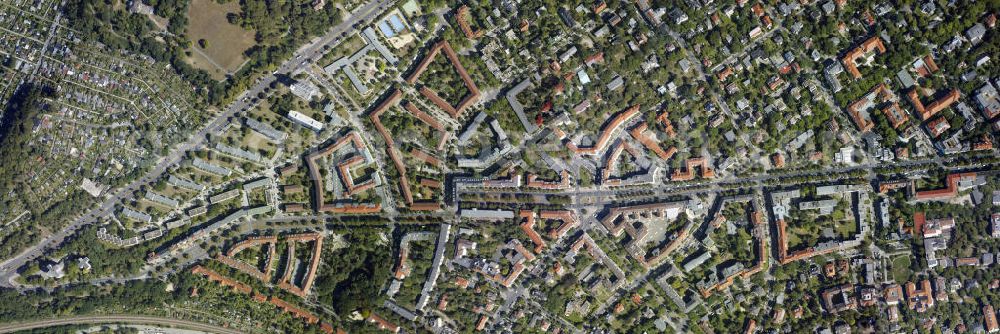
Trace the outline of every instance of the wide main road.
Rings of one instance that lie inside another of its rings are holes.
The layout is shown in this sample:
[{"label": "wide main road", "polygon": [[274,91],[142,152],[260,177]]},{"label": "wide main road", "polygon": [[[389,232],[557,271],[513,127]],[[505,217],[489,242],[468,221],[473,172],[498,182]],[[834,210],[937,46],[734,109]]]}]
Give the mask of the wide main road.
[{"label": "wide main road", "polygon": [[169,154],[157,160],[156,165],[142,177],[119,189],[98,206],[77,217],[68,226],[45,237],[38,243],[30,247],[21,253],[0,263],[0,286],[16,287],[11,281],[17,276],[16,269],[44,254],[46,250],[59,245],[69,236],[86,224],[111,213],[117,203],[130,196],[142,186],[156,180],[170,167],[180,162],[187,151],[197,148],[204,144],[207,134],[222,128],[235,115],[252,107],[256,96],[264,91],[280,76],[287,75],[310,66],[311,60],[321,55],[326,47],[335,45],[341,41],[342,35],[368,23],[393,4],[395,0],[373,0],[355,9],[346,20],[332,28],[328,33],[312,41],[295,52],[292,57],[279,66],[273,73],[261,78],[251,87],[238,96],[231,104],[200,129],[191,135],[188,140],[173,148]]},{"label": "wide main road", "polygon": [[238,334],[243,332],[233,329],[191,321],[151,316],[115,315],[109,316],[87,316],[65,317],[56,319],[40,320],[30,322],[16,323],[0,325],[0,333],[10,333],[35,329],[46,328],[57,326],[91,324],[123,324],[146,325],[155,325],[175,327],[211,333],[232,334]]},{"label": "wide main road", "polygon": [[592,197],[606,197],[633,192],[650,191],[658,195],[669,195],[692,188],[737,186],[744,187],[744,183],[778,182],[783,184],[788,183],[792,184],[803,183],[795,177],[816,177],[821,179],[838,178],[848,178],[847,173],[863,171],[872,172],[876,168],[895,167],[910,171],[927,169],[927,166],[937,166],[949,169],[972,169],[988,167],[986,163],[960,163],[962,156],[948,156],[923,159],[892,162],[875,162],[858,165],[796,171],[768,174],[761,174],[745,177],[712,179],[686,183],[664,182],[651,186],[643,186],[615,188],[606,188],[599,186],[559,191],[539,189],[523,189],[487,188],[475,187],[457,189],[457,195],[470,194],[489,194],[540,195],[562,195]]}]

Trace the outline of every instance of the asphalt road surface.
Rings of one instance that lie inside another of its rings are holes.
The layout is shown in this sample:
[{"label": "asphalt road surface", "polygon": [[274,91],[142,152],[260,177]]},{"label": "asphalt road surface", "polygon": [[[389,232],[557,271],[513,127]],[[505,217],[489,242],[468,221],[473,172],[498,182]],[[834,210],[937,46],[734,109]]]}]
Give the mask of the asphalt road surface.
[{"label": "asphalt road surface", "polygon": [[312,60],[321,56],[326,46],[332,46],[340,42],[344,34],[366,24],[394,3],[394,0],[374,0],[356,9],[348,19],[334,27],[325,35],[316,39],[302,47],[272,73],[258,80],[256,84],[244,92],[210,122],[190,136],[188,140],[177,146],[166,156],[159,159],[154,167],[142,177],[119,189],[98,206],[77,217],[72,223],[60,230],[45,237],[38,243],[19,254],[0,263],[0,287],[15,287],[11,282],[17,275],[16,269],[44,254],[48,250],[60,244],[81,227],[111,213],[116,205],[124,198],[129,197],[143,185],[148,184],[160,177],[168,168],[180,162],[187,151],[197,148],[204,144],[207,134],[223,127],[236,114],[253,106],[253,98],[264,91],[280,75],[286,75],[309,66]]},{"label": "asphalt road surface", "polygon": [[190,321],[148,316],[113,315],[111,316],[87,316],[69,317],[20,323],[0,325],[0,333],[11,333],[20,331],[66,325],[91,324],[128,324],[151,325],[162,325],[206,332],[210,333],[231,334],[238,334],[243,332],[232,329]]}]

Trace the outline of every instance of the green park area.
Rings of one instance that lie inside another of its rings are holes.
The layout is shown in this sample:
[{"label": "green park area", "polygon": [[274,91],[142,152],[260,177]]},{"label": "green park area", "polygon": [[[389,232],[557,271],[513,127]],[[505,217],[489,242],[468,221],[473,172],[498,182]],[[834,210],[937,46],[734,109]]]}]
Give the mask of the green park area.
[{"label": "green park area", "polygon": [[225,79],[226,75],[235,72],[245,61],[244,52],[255,44],[254,33],[230,22],[226,17],[238,15],[240,11],[239,2],[233,1],[223,4],[213,0],[192,0],[188,8],[188,34],[192,42],[189,49],[190,55],[189,60],[194,67],[207,71],[217,80]]}]

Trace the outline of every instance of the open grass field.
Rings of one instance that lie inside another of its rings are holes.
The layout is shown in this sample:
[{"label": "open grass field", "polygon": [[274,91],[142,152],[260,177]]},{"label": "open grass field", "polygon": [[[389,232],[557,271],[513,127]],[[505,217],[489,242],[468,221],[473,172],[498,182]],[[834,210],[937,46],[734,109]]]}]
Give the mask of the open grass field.
[{"label": "open grass field", "polygon": [[168,197],[183,201],[186,201],[193,197],[198,193],[195,191],[167,184],[163,189],[158,191],[161,194]]},{"label": "open grass field", "polygon": [[[191,0],[188,12],[188,34],[192,44],[190,50],[191,56],[188,60],[195,67],[206,70],[216,79],[224,79],[226,74],[236,71],[245,61],[243,52],[255,44],[254,32],[229,23],[226,17],[228,13],[240,13],[239,2],[234,1],[223,5],[213,0]],[[202,39],[207,41],[207,47],[203,48],[197,42]]]},{"label": "open grass field", "polygon": [[838,221],[835,225],[835,230],[839,237],[844,240],[848,239],[852,239],[858,232],[858,224],[851,219],[846,221]]},{"label": "open grass field", "polygon": [[242,141],[240,142],[240,146],[254,152],[258,152],[262,149],[266,151],[266,154],[262,153],[262,156],[269,157],[273,154],[276,149],[276,145],[267,140],[267,138],[260,134],[255,132],[251,132],[247,135],[242,137]]},{"label": "open grass field", "polygon": [[794,225],[790,224],[786,229],[787,241],[787,246],[789,250],[798,250],[810,247],[815,246],[818,240],[820,232],[820,227],[814,225],[810,226]]},{"label": "open grass field", "polygon": [[901,282],[908,281],[912,275],[910,268],[911,262],[910,255],[903,255],[897,257],[892,260],[892,273],[893,277],[897,282]]}]

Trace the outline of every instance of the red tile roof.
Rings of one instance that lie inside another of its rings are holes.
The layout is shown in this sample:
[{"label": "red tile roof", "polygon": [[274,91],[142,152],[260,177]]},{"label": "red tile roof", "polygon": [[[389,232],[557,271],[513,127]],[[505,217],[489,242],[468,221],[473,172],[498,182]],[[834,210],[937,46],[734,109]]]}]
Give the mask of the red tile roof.
[{"label": "red tile roof", "polygon": [[897,102],[893,102],[891,105],[886,107],[882,111],[888,120],[891,126],[895,129],[897,129],[908,121],[909,117],[899,106]]},{"label": "red tile roof", "polygon": [[746,327],[744,333],[747,334],[751,334],[755,332],[756,328],[756,321],[753,319],[749,319],[747,322]]},{"label": "red tile roof", "polygon": [[[309,172],[310,178],[313,182],[315,190],[313,193],[314,204],[317,211],[324,212],[331,210],[334,206],[326,203],[323,182],[323,178],[320,174],[320,169],[315,160],[331,154],[348,144],[352,144],[357,151],[363,151],[367,149],[360,137],[356,132],[353,131],[334,142],[320,149],[306,157],[306,162]],[[355,184],[353,178],[350,173],[351,168],[361,163],[363,159],[359,154],[344,161],[337,165],[338,174],[347,189],[347,195],[351,196],[374,187],[374,180],[369,180],[361,184]],[[382,131],[384,131],[380,123],[375,125]]]},{"label": "red tile roof", "polygon": [[566,234],[568,230],[576,226],[578,222],[578,220],[571,210],[542,210],[539,215],[541,219],[559,220],[563,222],[558,228],[548,231],[548,237],[554,240],[559,238]]},{"label": "red tile roof", "polygon": [[951,198],[958,194],[958,183],[961,179],[968,178],[975,178],[977,173],[971,172],[966,173],[960,173],[950,174],[946,180],[947,187],[942,189],[921,191],[916,192],[915,196],[917,200],[934,200]]},{"label": "red tile roof", "polygon": [[603,52],[599,52],[587,57],[585,60],[585,64],[589,66],[592,66],[593,64],[602,63],[604,62],[604,54]]},{"label": "red tile roof", "polygon": [[455,18],[458,24],[466,37],[470,39],[475,39],[480,37],[484,34],[482,30],[473,30],[470,25],[467,21],[468,12],[469,10],[468,6],[463,4],[456,12]]},{"label": "red tile roof", "polygon": [[412,147],[410,153],[411,155],[420,160],[428,164],[439,168],[442,164],[441,160],[415,147]]},{"label": "red tile roof", "polygon": [[603,151],[614,132],[627,121],[638,114],[640,110],[639,105],[635,105],[618,114],[605,126],[596,142],[593,146],[585,148],[579,148],[571,141],[567,141],[566,146],[575,153],[580,154],[586,154],[593,155],[598,154]]},{"label": "red tile roof", "polygon": [[427,202],[421,201],[419,202],[413,202],[408,208],[413,211],[436,211],[442,208],[441,204],[436,202]]},{"label": "red tile roof", "polygon": [[525,220],[525,221],[519,225],[522,230],[529,238],[535,245],[534,252],[539,254],[546,245],[545,241],[541,237],[534,229],[535,221],[535,212],[528,210],[523,210],[519,213],[521,218]]},{"label": "red tile roof", "polygon": [[670,136],[671,139],[677,136],[677,132],[674,132],[674,124],[670,122],[670,118],[666,117],[669,115],[665,110],[663,113],[658,116],[656,116],[656,120],[663,124],[663,131],[667,133],[667,136]]},{"label": "red tile roof", "polygon": [[673,154],[662,149],[662,147],[651,137],[645,134],[647,127],[646,123],[641,123],[628,132],[645,147],[656,154],[659,157],[664,160],[669,160]]},{"label": "red tile roof", "polygon": [[310,324],[314,324],[318,322],[318,318],[310,312],[300,308],[277,297],[271,296],[269,302],[277,307],[282,309],[286,312],[291,313],[295,317],[301,318],[305,320]]},{"label": "red tile roof", "polygon": [[373,204],[345,204],[341,205],[333,204],[326,204],[321,207],[320,212],[342,213],[349,214],[369,214],[381,212],[381,203],[375,203]]},{"label": "red tile roof", "polygon": [[444,126],[436,119],[430,115],[422,111],[415,105],[408,101],[404,105],[404,109],[410,113],[415,117],[426,124],[427,124],[441,134],[438,143],[437,150],[443,150],[450,135]]},{"label": "red tile roof", "polygon": [[993,144],[989,136],[984,134],[981,141],[979,141],[973,144],[973,148],[972,149],[977,151],[982,150],[989,150],[994,148]]},{"label": "red tile roof", "polygon": [[785,166],[785,159],[783,155],[779,152],[772,155],[772,163],[775,168],[784,168]]},{"label": "red tile roof", "polygon": [[420,181],[420,185],[431,188],[441,188],[441,182],[437,180],[428,178],[421,178]]},{"label": "red tile roof", "polygon": [[847,110],[853,121],[862,132],[870,131],[874,126],[869,114],[866,114],[868,108],[873,108],[876,104],[887,101],[893,97],[886,84],[881,83],[873,88],[869,93],[852,103],[848,106]]},{"label": "red tile roof", "polygon": [[841,60],[848,72],[856,79],[860,79],[862,76],[855,63],[859,57],[877,50],[881,54],[886,52],[886,49],[880,37],[874,36],[865,41],[857,47],[847,52]]},{"label": "red tile roof", "polygon": [[255,278],[266,282],[271,280],[271,274],[273,267],[268,261],[267,267],[262,272],[260,268],[235,259],[232,257],[247,248],[255,246],[269,244],[268,248],[270,252],[267,255],[267,259],[274,259],[276,251],[274,245],[277,241],[277,236],[267,236],[263,237],[251,237],[236,244],[224,255],[220,253],[215,258],[220,262],[245,273]]},{"label": "red tile roof", "polygon": [[921,313],[927,310],[926,309],[934,306],[934,299],[932,295],[932,291],[930,280],[926,280],[921,281],[920,289],[912,282],[907,282],[905,286],[907,304],[909,308]]},{"label": "red tile roof", "polygon": [[984,322],[987,333],[995,333],[1000,331],[1000,326],[998,323],[995,310],[989,303],[983,307],[982,311],[984,315]]},{"label": "red tile roof", "polygon": [[252,291],[251,287],[241,282],[236,281],[211,270],[198,265],[197,265],[190,270],[195,274],[200,274],[206,276],[210,280],[215,281],[224,286],[232,287],[235,291],[248,294]]},{"label": "red tile roof", "polygon": [[[365,159],[361,156],[354,156],[337,164],[338,175],[346,188],[346,193],[349,197],[362,192],[374,187],[374,180],[370,179],[360,184],[355,184],[350,170],[355,166],[361,164]],[[322,196],[323,188],[317,188],[317,196]]]},{"label": "red tile roof", "polygon": [[721,82],[725,82],[733,73],[734,72],[732,68],[728,66],[727,66],[717,74],[718,80]]},{"label": "red tile roof", "polygon": [[686,159],[684,168],[675,169],[671,177],[671,181],[687,181],[695,178],[694,168],[700,168],[701,172],[703,178],[712,178],[715,176],[714,171],[709,165],[706,158],[702,157],[697,158]]},{"label": "red tile roof", "polygon": [[377,328],[383,330],[387,330],[393,333],[397,333],[401,330],[399,326],[385,319],[373,312],[372,312],[368,318],[368,322],[369,321],[376,324]]},{"label": "red tile roof", "polygon": [[549,190],[562,189],[566,189],[570,187],[570,179],[568,171],[564,170],[560,172],[560,178],[558,181],[550,182],[538,180],[538,176],[534,174],[528,174],[527,179],[526,186],[530,188],[549,189]]},{"label": "red tile roof", "polygon": [[481,317],[477,323],[476,328],[477,331],[481,331],[485,329],[486,324],[489,318],[485,315],[481,315]]},{"label": "red tile roof", "polygon": [[518,263],[514,265],[512,270],[508,276],[504,278],[501,284],[505,287],[509,287],[513,285],[514,281],[516,281],[520,274],[524,271],[525,267],[522,263]]},{"label": "red tile roof", "polygon": [[427,124],[436,130],[441,131],[445,131],[445,127],[438,122],[438,121],[428,114],[422,111],[411,102],[407,101],[404,104],[404,109],[411,113],[415,117]]},{"label": "red tile roof", "polygon": [[960,97],[960,93],[957,89],[953,89],[944,96],[937,100],[926,106],[922,103],[918,94],[918,88],[914,88],[906,94],[923,121],[926,121],[939,112],[949,107],[954,103],[957,102]]},{"label": "red tile roof", "polygon": [[[382,136],[387,145],[386,151],[400,175],[399,181],[400,185],[400,191],[403,196],[404,202],[408,205],[411,210],[420,211],[435,210],[440,209],[440,205],[436,203],[414,203],[412,192],[407,175],[407,169],[402,160],[402,156],[395,144],[392,135],[385,129],[380,120],[380,116],[391,107],[399,103],[402,97],[401,91],[397,89],[393,89],[392,93],[385,99],[371,112],[369,117],[378,131]],[[415,115],[414,110],[419,111],[415,106],[406,109]],[[447,138],[447,131],[442,137],[441,144],[445,143],[445,138]]]},{"label": "red tile roof", "polygon": [[945,117],[940,116],[927,123],[926,126],[930,133],[932,137],[937,138],[946,131],[951,128],[950,124]]},{"label": "red tile roof", "polygon": [[462,112],[479,98],[481,93],[459,59],[457,54],[446,40],[442,40],[434,45],[428,53],[406,80],[407,84],[414,84],[438,54],[443,50],[446,56],[454,68],[458,73],[469,92],[457,105],[453,106],[441,98],[432,90],[425,86],[420,88],[420,93],[429,99],[439,107],[447,112],[454,118],[458,118]]}]

